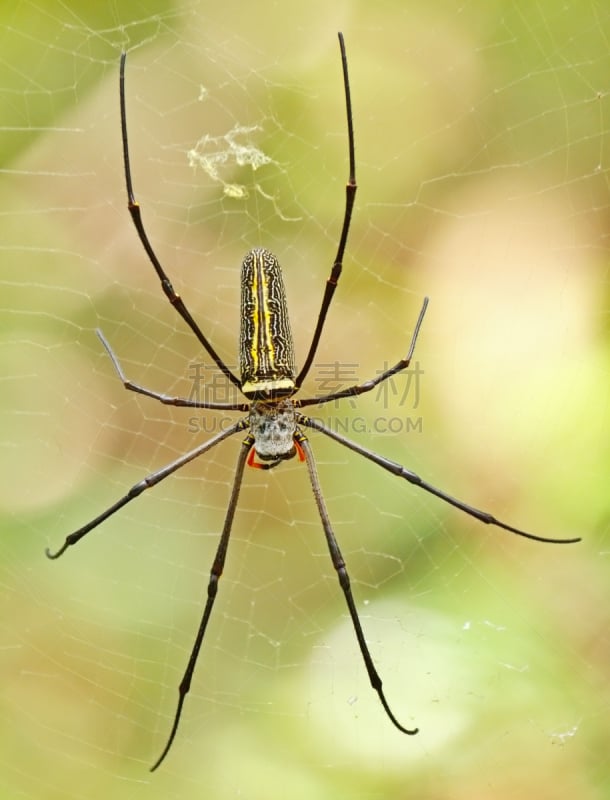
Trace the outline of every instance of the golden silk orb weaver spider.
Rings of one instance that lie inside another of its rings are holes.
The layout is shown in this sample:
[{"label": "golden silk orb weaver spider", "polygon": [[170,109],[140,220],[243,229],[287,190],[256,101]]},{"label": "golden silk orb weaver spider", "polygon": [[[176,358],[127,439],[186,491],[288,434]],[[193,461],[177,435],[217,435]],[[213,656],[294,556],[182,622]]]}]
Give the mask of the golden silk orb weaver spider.
[{"label": "golden silk orb weaver spider", "polygon": [[324,435],[396,476],[414,485],[484,523],[539,542],[574,543],[580,538],[554,539],[535,535],[507,524],[437,488],[403,466],[351,440],[300,412],[301,408],[354,397],[367,392],[409,366],[428,302],[424,300],[405,356],[370,380],[315,398],[294,399],[312,365],[328,313],[341,273],[356,192],[354,134],[347,60],[343,34],[339,34],[347,123],[349,175],[346,187],[344,217],[337,251],[326,285],[308,353],[300,370],[296,370],[292,337],[281,270],[277,257],[263,247],[249,251],[242,262],[239,353],[240,378],[235,375],[223,361],[174,289],[149,240],[133,190],[126,123],[125,76],[126,52],[121,55],[119,84],[122,144],[128,209],[139,238],[160,281],[164,294],[222,373],[244,396],[247,402],[233,403],[206,402],[170,396],[144,387],[127,379],[117,358],[101,331],[97,332],[125,388],[168,405],[245,413],[232,425],[132,486],[123,497],[82,527],[67,536],[62,546],[54,552],[47,549],[47,556],[53,560],[142,493],[236,434],[247,432],[240,447],[225,519],[210,573],[206,601],[192,650],[178,690],[178,701],[171,729],[164,748],[150,771],[156,770],[166,757],[175,738],[199,654],[217,594],[219,580],[223,571],[245,467],[269,470],[296,456],[305,463],[333,566],[336,571],[370,682],[391,722],[404,734],[415,735],[419,729],[403,727],[391,709],[368,647],[352,593],[347,569],[331,524],[317,474],[313,453],[304,428]]}]

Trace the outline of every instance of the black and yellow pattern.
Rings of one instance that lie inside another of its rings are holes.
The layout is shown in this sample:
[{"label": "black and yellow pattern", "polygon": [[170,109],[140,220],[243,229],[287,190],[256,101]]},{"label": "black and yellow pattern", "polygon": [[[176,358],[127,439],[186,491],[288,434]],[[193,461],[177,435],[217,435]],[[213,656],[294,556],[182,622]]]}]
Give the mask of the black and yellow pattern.
[{"label": "black and yellow pattern", "polygon": [[249,251],[243,260],[241,274],[241,301],[239,354],[241,378],[241,389],[244,395],[251,399],[271,399],[292,394],[295,390],[295,365],[293,341],[288,314],[284,284],[280,265],[276,257],[268,249],[258,248]]}]

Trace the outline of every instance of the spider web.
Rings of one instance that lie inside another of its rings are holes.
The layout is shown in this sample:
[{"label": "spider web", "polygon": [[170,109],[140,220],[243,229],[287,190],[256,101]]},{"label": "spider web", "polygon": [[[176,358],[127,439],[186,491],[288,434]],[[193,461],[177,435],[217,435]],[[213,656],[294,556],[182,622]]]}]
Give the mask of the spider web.
[{"label": "spider web", "polygon": [[[2,231],[3,527],[2,796],[11,798],[186,797],[205,790],[214,797],[504,797],[603,798],[608,793],[608,451],[609,431],[608,303],[610,15],[603,2],[495,2],[287,4],[89,3],[24,0],[2,4]],[[347,174],[347,145],[337,30],[345,33],[352,85],[359,190],[342,280],[304,394],[367,379],[404,354],[424,294],[432,298],[416,353],[418,370],[357,401],[319,409],[321,419],[459,497],[535,533],[585,538],[579,546],[543,546],[486,528],[312,433],[311,439],[333,525],[348,564],[362,623],[390,705],[405,725],[420,725],[420,735],[406,740],[391,726],[370,688],[301,464],[289,462],[271,473],[247,470],[226,568],[175,746],[158,773],[148,774],[169,733],[180,681],[204,603],[208,574],[225,513],[239,441],[229,441],[129,505],[54,563],[43,552],[119,498],[129,486],[220,429],[223,417],[166,407],[123,390],[94,332],[101,327],[131,379],[159,391],[188,396],[196,388],[224,391],[193,337],[166,301],[126,213],[118,109],[118,53],[127,48],[127,108],[135,187],[151,241],[187,305],[229,366],[236,366],[239,263],[251,246],[270,247],[283,265],[297,353],[304,357],[338,240]]]}]

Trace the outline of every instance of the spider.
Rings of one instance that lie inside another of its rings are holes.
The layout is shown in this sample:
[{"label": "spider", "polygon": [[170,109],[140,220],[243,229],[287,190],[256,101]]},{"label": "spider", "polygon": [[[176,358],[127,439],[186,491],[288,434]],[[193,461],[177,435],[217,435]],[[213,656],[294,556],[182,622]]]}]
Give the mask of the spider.
[{"label": "spider", "polygon": [[364,394],[409,366],[429,299],[423,301],[405,357],[372,379],[320,397],[294,399],[312,365],[341,272],[356,192],[354,133],[346,51],[342,33],[338,33],[347,119],[349,174],[346,186],[344,217],[337,251],[326,285],[309,349],[301,370],[297,373],[281,268],[275,255],[262,247],[248,251],[241,266],[241,300],[239,354],[240,378],[227,367],[174,289],[149,240],[133,190],[127,132],[125,90],[126,52],[121,54],[119,82],[121,130],[128,209],[139,238],[169,300],[221,372],[244,396],[247,402],[231,403],[202,402],[158,393],[128,379],[102,331],[96,331],[125,389],[173,406],[241,412],[245,415],[213,437],[136,483],[123,497],[82,527],[67,536],[62,546],[53,553],[47,547],[46,555],[54,560],[128,503],[187,464],[236,434],[247,432],[240,447],[224,524],[210,573],[205,606],[188,662],[178,689],[178,700],[173,722],[165,745],[151,772],[161,765],[173,744],[216,596],[224,565],[245,466],[268,471],[295,457],[305,463],[332,562],[336,571],[370,682],[392,724],[404,734],[415,735],[419,729],[403,727],[390,708],[368,647],[355,604],[346,565],[334,534],[319,481],[312,450],[303,428],[323,434],[395,476],[414,485],[484,523],[536,541],[552,543],[572,543],[581,540],[545,538],[519,529],[444,492],[403,466],[351,440],[300,412],[301,408]]}]

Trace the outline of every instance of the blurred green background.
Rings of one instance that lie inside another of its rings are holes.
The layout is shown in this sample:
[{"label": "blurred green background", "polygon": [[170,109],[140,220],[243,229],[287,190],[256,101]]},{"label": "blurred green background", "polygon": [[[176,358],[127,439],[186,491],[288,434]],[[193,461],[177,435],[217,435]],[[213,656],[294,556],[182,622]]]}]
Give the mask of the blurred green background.
[{"label": "blurred green background", "polygon": [[[600,2],[388,2],[290,3],[40,2],[5,2],[0,6],[1,318],[3,479],[0,483],[2,620],[0,787],[5,798],[339,798],[607,798],[610,791],[609,738],[609,299],[610,11]],[[150,237],[177,288],[224,359],[235,365],[240,262],[246,249],[261,244],[274,250],[283,265],[297,352],[303,358],[338,241],[348,158],[337,30],[345,33],[352,85],[359,190],[343,276],[305,394],[318,393],[324,365],[345,364],[360,381],[403,356],[424,294],[432,299],[418,345],[420,398],[397,379],[390,391],[322,411],[320,417],[345,420],[352,438],[421,473],[431,482],[521,528],[552,536],[582,535],[583,543],[562,547],[532,543],[475,522],[312,433],[324,494],[348,566],[370,648],[396,716],[421,734],[409,740],[392,728],[367,680],[303,469],[296,461],[269,473],[247,471],[219,596],[173,750],[157,774],[147,772],[163,747],[203,604],[209,569],[225,512],[239,441],[226,443],[130,505],[54,563],[43,553],[122,495],[133,483],[199,442],[220,422],[218,416],[171,409],[124,391],[94,333],[102,327],[131,379],[168,394],[190,394],[193,365],[209,362],[166,301],[125,210],[118,107],[118,59],[127,48],[127,103],[135,187]],[[264,153],[266,163],[252,169],[252,152]]]}]

